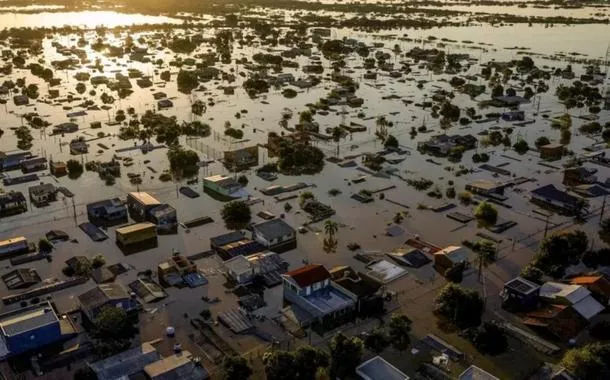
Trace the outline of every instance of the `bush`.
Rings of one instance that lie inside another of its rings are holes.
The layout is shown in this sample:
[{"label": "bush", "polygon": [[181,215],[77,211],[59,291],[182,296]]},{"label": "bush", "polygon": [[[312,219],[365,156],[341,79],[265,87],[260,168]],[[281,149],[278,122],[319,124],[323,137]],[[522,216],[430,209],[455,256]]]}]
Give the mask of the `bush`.
[{"label": "bush", "polygon": [[227,229],[234,230],[240,230],[246,228],[248,224],[251,220],[251,211],[249,206],[245,202],[241,201],[233,201],[224,205],[221,214],[224,222]]},{"label": "bush", "polygon": [[478,326],[481,322],[481,316],[483,312],[483,301],[479,293],[473,290],[467,289],[453,283],[449,283],[442,288],[435,299],[435,303],[437,307],[437,312],[451,321],[458,327],[463,328]]},{"label": "bush", "polygon": [[504,353],[508,348],[508,343],[507,338],[503,330],[494,324],[486,322],[480,329],[478,329],[471,334],[470,338],[474,345],[481,353],[495,356]]},{"label": "bush", "polygon": [[106,263],[106,261],[103,255],[96,255],[92,260],[91,264],[92,268],[99,268],[105,265]]},{"label": "bush", "polygon": [[84,170],[84,169],[83,165],[79,161],[72,159],[71,159],[66,162],[68,173],[69,178],[74,179],[75,179],[79,178],[82,174]]},{"label": "bush", "polygon": [[457,264],[452,267],[447,269],[444,273],[444,275],[447,279],[449,281],[453,283],[461,283],[461,282],[463,278],[463,273],[465,269],[465,264],[466,263],[462,262],[458,264]]},{"label": "bush", "polygon": [[513,146],[513,148],[518,154],[522,155],[528,152],[529,148],[529,146],[527,142],[525,140],[521,139],[520,140],[516,142]]},{"label": "bush", "polygon": [[47,253],[52,251],[54,247],[47,239],[43,238],[40,238],[38,244],[38,248],[39,252]]},{"label": "bush", "polygon": [[472,195],[470,192],[464,191],[466,192],[461,192],[458,196],[459,201],[463,204],[465,205],[469,205],[472,201]]},{"label": "bush", "polygon": [[480,203],[476,210],[474,214],[480,227],[490,227],[494,225],[497,221],[498,213],[495,207],[491,204],[485,201]]}]

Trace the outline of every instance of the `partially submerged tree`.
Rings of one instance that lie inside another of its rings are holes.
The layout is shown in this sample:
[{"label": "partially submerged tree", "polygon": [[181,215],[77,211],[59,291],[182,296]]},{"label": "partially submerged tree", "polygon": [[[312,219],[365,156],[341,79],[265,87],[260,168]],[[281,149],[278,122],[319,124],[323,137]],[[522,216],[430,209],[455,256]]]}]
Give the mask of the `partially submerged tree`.
[{"label": "partially submerged tree", "polygon": [[243,201],[232,201],[224,205],[222,210],[221,215],[225,224],[226,228],[232,230],[239,230],[243,229],[247,227],[251,220],[251,211],[249,206]]},{"label": "partially submerged tree", "polygon": [[448,319],[457,326],[462,328],[478,326],[481,322],[481,318],[484,306],[483,301],[479,293],[473,290],[467,289],[453,283],[449,283],[442,288],[435,299],[438,313]]},{"label": "partially submerged tree", "polygon": [[480,203],[475,211],[475,217],[477,220],[479,227],[490,227],[495,225],[498,217],[498,213],[495,207],[491,204],[485,201]]}]

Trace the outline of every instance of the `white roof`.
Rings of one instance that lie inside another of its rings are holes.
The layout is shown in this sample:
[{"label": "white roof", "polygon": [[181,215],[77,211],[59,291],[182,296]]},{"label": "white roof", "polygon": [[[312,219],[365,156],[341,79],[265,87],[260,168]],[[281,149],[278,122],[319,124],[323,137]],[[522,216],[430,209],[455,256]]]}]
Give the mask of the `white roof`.
[{"label": "white roof", "polygon": [[589,290],[582,286],[578,285],[566,284],[554,282],[547,282],[541,286],[540,291],[540,296],[544,298],[554,299],[557,298],[562,298],[568,301],[573,305],[583,299],[590,295]]},{"label": "white roof", "polygon": [[242,255],[239,255],[229,260],[225,261],[223,265],[230,271],[238,275],[244,273],[248,272],[252,270],[252,264],[247,258]]},{"label": "white roof", "polygon": [[368,265],[367,268],[369,270],[368,274],[381,281],[385,283],[388,283],[405,275],[409,273],[406,270],[385,260],[381,260],[373,264]]},{"label": "white roof", "polygon": [[466,369],[463,373],[459,375],[458,380],[499,380],[499,378],[476,366],[472,365]]},{"label": "white roof", "polygon": [[360,364],[356,369],[356,373],[364,380],[409,380],[408,376],[391,364],[379,356],[373,358]]}]

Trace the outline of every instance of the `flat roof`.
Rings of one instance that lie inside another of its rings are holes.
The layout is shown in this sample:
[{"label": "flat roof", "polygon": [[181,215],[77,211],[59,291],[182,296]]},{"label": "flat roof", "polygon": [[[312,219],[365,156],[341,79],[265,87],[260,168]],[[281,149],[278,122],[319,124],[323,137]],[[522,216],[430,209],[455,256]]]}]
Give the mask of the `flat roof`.
[{"label": "flat roof", "polygon": [[6,313],[0,316],[0,328],[5,336],[14,336],[40,327],[59,322],[58,318],[49,301],[26,308]]},{"label": "flat roof", "polygon": [[116,233],[122,234],[126,234],[137,231],[152,228],[156,228],[156,225],[152,223],[148,222],[144,222],[142,223],[137,223],[122,227],[116,229]]},{"label": "flat roof", "polygon": [[135,200],[139,203],[145,206],[158,205],[161,203],[155,198],[153,196],[146,192],[130,192],[128,196],[132,198]]},{"label": "flat roof", "polygon": [[499,378],[476,366],[472,365],[466,369],[458,378],[458,380],[499,380]]},{"label": "flat roof", "polygon": [[149,377],[153,379],[167,373],[175,370],[192,362],[191,361],[191,354],[187,351],[181,351],[183,352],[162,359],[147,365],[144,368],[144,370]]},{"label": "flat roof", "polygon": [[312,305],[325,314],[333,311],[342,309],[349,306],[355,302],[352,299],[335,288],[329,286],[313,292],[303,297]]},{"label": "flat roof", "polygon": [[540,288],[538,285],[530,281],[520,277],[517,277],[507,282],[504,287],[506,287],[519,292],[523,294],[529,294],[536,290]]},{"label": "flat roof", "polygon": [[2,241],[0,241],[0,247],[6,246],[17,243],[27,241],[27,240],[25,237],[21,236],[20,237],[16,237],[7,239]]},{"label": "flat roof", "polygon": [[409,380],[408,376],[388,362],[380,356],[377,356],[364,362],[356,368],[356,372],[363,380]]}]

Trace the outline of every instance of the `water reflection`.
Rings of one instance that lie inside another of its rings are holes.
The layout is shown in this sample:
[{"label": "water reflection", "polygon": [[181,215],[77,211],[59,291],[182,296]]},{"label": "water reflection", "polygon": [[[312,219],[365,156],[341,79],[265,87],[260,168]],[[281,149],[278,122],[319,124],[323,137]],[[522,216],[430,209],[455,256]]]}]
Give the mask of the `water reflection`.
[{"label": "water reflection", "polygon": [[114,27],[124,25],[173,23],[177,24],[182,22],[182,20],[164,16],[151,16],[140,14],[131,14],[108,11],[84,11],[80,12],[54,12],[56,13],[45,12],[34,14],[12,13],[4,13],[0,14],[0,25],[5,28],[18,27],[39,27],[80,26],[88,28],[92,28],[102,25],[109,27]]}]

